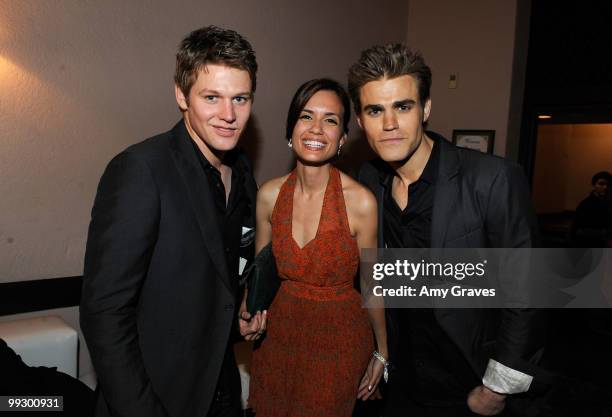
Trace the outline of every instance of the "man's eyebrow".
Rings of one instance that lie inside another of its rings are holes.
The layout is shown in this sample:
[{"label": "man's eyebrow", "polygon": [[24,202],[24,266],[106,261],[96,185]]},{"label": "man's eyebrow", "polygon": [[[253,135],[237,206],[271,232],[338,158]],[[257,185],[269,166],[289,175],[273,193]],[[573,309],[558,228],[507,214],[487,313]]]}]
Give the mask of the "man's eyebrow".
[{"label": "man's eyebrow", "polygon": [[363,107],[363,111],[370,111],[374,110],[377,111],[381,111],[385,108],[381,105],[377,104],[369,104]]},{"label": "man's eyebrow", "polygon": [[215,90],[211,90],[206,88],[204,88],[197,93],[201,95],[203,95],[201,94],[210,95],[215,95],[217,96],[221,94],[219,92]]},{"label": "man's eyebrow", "polygon": [[393,103],[394,108],[395,107],[398,107],[408,105],[415,105],[416,103],[416,101],[412,99],[405,99],[403,100],[397,101]]},{"label": "man's eyebrow", "polygon": [[[198,92],[201,95],[207,95],[222,96],[222,95],[219,91],[206,88],[204,88]],[[249,98],[253,97],[251,92],[238,92],[240,93],[233,94],[232,97],[239,97],[244,96]]]}]

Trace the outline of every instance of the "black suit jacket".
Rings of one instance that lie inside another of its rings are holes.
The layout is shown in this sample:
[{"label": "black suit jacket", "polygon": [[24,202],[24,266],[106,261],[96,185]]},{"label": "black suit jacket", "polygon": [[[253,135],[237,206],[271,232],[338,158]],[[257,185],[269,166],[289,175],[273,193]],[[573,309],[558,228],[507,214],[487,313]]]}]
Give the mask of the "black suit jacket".
[{"label": "black suit jacket", "polygon": [[[110,162],[100,181],[88,235],[80,316],[81,324],[99,380],[98,416],[152,417],[205,416],[210,406],[237,310],[235,288],[231,281],[211,190],[182,120],[172,130],[129,147]],[[254,208],[256,186],[246,156],[241,156],[238,161],[246,169],[245,187]]]},{"label": "black suit jacket", "polygon": [[[428,136],[437,142],[440,152],[439,164],[432,212],[431,245],[435,248],[516,248],[537,246],[538,238],[536,218],[533,212],[527,183],[520,167],[504,159],[475,151],[456,147],[437,134],[428,131]],[[483,309],[435,309],[435,317],[442,328],[459,348],[477,375],[482,378],[491,357],[508,367],[519,370],[533,376],[539,370],[532,364],[541,354],[543,344],[541,318],[533,309],[506,309],[499,311]],[[378,204],[378,245],[384,245],[383,224],[384,180],[390,169],[383,160],[377,159],[366,164],[360,169],[359,180],[375,194]],[[394,322],[390,322],[390,337],[392,340]]]}]

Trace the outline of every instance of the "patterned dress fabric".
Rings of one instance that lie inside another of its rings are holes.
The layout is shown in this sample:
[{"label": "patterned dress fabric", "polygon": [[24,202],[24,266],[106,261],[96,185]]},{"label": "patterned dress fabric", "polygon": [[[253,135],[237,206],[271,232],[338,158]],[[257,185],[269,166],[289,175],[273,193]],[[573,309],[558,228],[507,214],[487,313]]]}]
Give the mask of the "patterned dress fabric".
[{"label": "patterned dress fabric", "polygon": [[373,337],[366,310],[361,307],[361,297],[353,286],[359,263],[358,245],[350,233],[339,170],[332,168],[325,192],[320,220],[315,238],[300,249],[292,234],[293,199],[296,181],[296,171],[292,172],[281,188],[272,215],[272,246],[282,284],[269,310],[270,318],[266,336],[253,353],[249,404],[256,413],[256,417],[350,417],[355,404],[359,382],[364,373],[374,347]]}]

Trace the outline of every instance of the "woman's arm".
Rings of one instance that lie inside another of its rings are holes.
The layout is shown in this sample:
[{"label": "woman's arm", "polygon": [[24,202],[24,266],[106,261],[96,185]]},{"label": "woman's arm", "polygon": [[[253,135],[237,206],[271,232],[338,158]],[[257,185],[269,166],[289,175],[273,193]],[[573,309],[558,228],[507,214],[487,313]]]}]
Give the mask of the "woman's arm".
[{"label": "woman's arm", "polygon": [[278,179],[266,182],[257,193],[256,214],[256,224],[255,247],[255,254],[259,253],[263,247],[270,243],[272,237],[271,220],[272,211],[279,191],[279,187],[275,185]]},{"label": "woman's arm", "polygon": [[[347,210],[349,214],[349,223],[357,241],[359,249],[373,249],[377,247],[377,206],[376,199],[368,189],[349,179],[346,189],[355,188],[346,194],[352,194],[347,199]],[[384,303],[383,299],[379,297],[373,297],[368,302],[369,306],[368,311],[370,321],[375,337],[377,351],[386,361],[389,357],[388,353],[387,336]],[[364,400],[368,399],[376,390],[378,384],[384,372],[383,362],[373,356],[359,386],[358,397]]]},{"label": "woman's arm", "polygon": [[[377,205],[374,196],[368,191],[364,189],[362,198],[360,200],[360,214],[358,224],[356,224],[356,237],[359,249],[375,249],[377,246]],[[383,298],[375,297],[368,303],[374,307],[368,309],[371,324],[375,335],[377,349],[387,360],[388,356],[387,338],[384,305]]]}]

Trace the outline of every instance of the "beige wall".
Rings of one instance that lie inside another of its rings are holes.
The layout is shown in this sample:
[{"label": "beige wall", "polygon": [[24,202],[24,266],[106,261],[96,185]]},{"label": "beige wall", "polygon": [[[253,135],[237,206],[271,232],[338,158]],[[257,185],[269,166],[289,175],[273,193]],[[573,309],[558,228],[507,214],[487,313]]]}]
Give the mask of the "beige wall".
[{"label": "beige wall", "polygon": [[533,188],[534,203],[537,213],[549,213],[575,209],[579,202],[587,196],[591,190],[591,177],[597,172],[606,170],[612,172],[612,124],[588,124],[568,125],[541,125],[538,129],[536,159]]},{"label": "beige wall", "polygon": [[[451,139],[453,129],[492,129],[496,131],[494,153],[502,156],[506,154],[514,49],[516,10],[517,0],[504,1],[478,0],[457,1],[453,0],[410,0],[407,40],[410,46],[422,52],[433,73],[433,83],[431,92],[432,106],[429,128]],[[458,74],[458,88],[448,89],[449,74]],[[512,141],[519,140],[513,136]]]},{"label": "beige wall", "polygon": [[238,0],[230,2],[218,0],[169,2],[164,0],[142,1],[107,0],[103,2],[87,1],[0,0],[0,197],[0,282],[14,281],[81,274],[87,225],[97,182],[108,160],[128,145],[169,128],[180,118],[173,98],[172,77],[176,45],[191,30],[209,23],[234,28],[249,38],[257,52],[260,68],[258,88],[251,128],[245,140],[255,159],[257,180],[261,181],[285,173],[292,162],[283,138],[283,126],[290,97],[299,84],[313,77],[330,76],[343,80],[348,65],[356,59],[360,50],[372,44],[404,40],[407,31],[408,1],[381,0],[376,2],[352,0],[296,2],[277,0],[258,1]]}]

